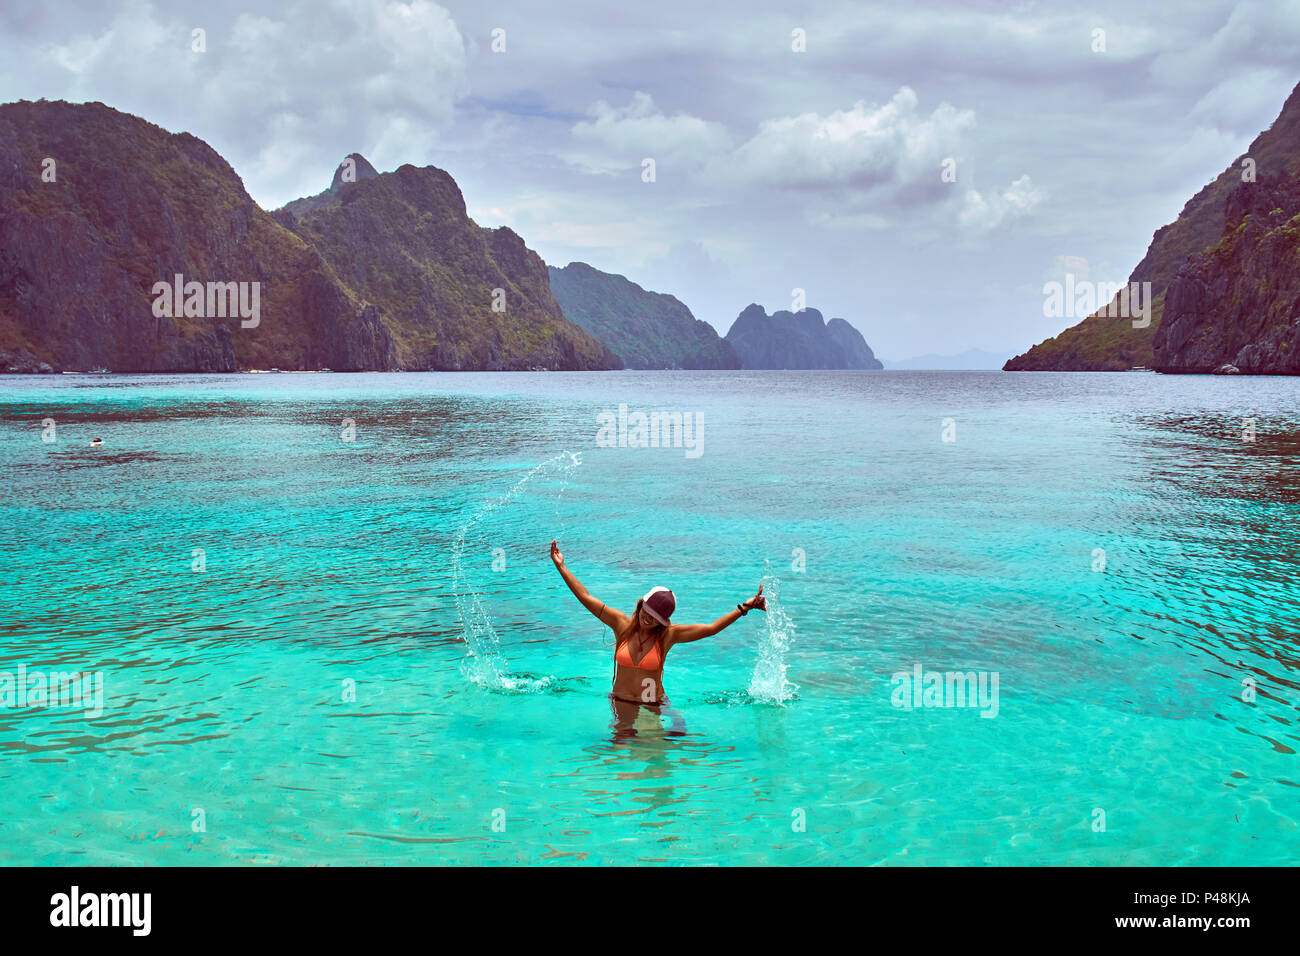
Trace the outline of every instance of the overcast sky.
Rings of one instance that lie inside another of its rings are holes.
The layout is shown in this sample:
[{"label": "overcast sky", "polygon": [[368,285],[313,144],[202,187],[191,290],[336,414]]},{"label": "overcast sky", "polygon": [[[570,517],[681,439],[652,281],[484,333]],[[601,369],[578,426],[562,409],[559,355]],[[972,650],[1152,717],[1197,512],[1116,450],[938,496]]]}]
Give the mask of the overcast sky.
[{"label": "overcast sky", "polygon": [[[0,9],[0,99],[96,100],[206,141],[234,165],[252,196],[267,209],[325,188],[342,156],[357,150],[383,172],[405,163],[437,165],[453,174],[479,224],[511,226],[551,265],[580,260],[679,298],[723,333],[747,303],[790,309],[793,289],[804,289],[808,305],[855,324],[878,354],[891,358],[972,348],[1018,351],[1077,321],[1043,316],[1043,283],[1063,277],[1065,257],[1094,281],[1124,281],[1158,228],[1270,124],[1300,76],[1300,0],[1264,2],[1063,3],[663,2],[383,2],[379,0],[307,0],[287,3],[7,2]],[[655,182],[642,181],[646,158],[655,160]],[[194,52],[194,29],[204,30],[205,52]],[[504,30],[504,52],[492,50],[496,29]],[[949,158],[957,181],[941,176]]]}]

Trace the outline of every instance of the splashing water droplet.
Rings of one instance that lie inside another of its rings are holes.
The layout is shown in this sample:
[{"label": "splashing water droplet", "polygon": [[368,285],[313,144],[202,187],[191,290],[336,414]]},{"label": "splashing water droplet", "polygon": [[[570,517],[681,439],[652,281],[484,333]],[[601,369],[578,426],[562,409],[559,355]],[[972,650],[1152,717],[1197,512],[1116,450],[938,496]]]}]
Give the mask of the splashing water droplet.
[{"label": "splashing water droplet", "polygon": [[749,694],[753,699],[781,704],[792,697],[799,688],[786,680],[785,655],[793,642],[795,626],[780,601],[780,579],[772,570],[769,562],[765,562],[765,571],[762,579],[763,593],[767,601],[764,633],[759,646],[759,655],[749,684]]},{"label": "splashing water droplet", "polygon": [[470,655],[462,670],[473,683],[491,690],[528,693],[546,689],[553,682],[551,677],[534,678],[507,674],[504,669],[500,651],[500,638],[485,607],[466,570],[464,561],[466,537],[486,518],[518,497],[534,478],[560,472],[564,480],[561,492],[567,486],[570,475],[581,463],[580,456],[560,454],[539,464],[521,479],[505,494],[480,509],[460,526],[452,553],[452,582],[455,601],[462,624],[463,636]]}]

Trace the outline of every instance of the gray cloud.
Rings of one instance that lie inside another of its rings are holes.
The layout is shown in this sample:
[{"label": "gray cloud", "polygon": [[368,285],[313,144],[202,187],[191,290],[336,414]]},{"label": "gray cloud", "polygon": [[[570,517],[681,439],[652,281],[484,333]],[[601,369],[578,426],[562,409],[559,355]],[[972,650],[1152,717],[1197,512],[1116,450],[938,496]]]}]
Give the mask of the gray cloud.
[{"label": "gray cloud", "polygon": [[141,0],[129,0],[113,9],[38,24],[33,46],[7,33],[3,90],[11,97],[99,100],[173,130],[186,129],[203,138],[230,160],[258,200],[274,206],[300,195],[309,168],[317,187],[359,139],[383,161],[403,162],[414,146],[425,152],[451,118],[454,102],[467,91],[467,55],[460,32],[445,9],[425,0],[402,4],[370,0],[289,3],[246,11],[230,4],[161,7]]},{"label": "gray cloud", "polygon": [[[555,265],[579,258],[677,296],[723,332],[746,303],[787,308],[793,287],[806,288],[810,305],[858,324],[876,351],[895,357],[944,349],[1018,349],[1059,331],[1063,324],[1042,318],[1041,284],[1067,255],[1087,259],[1096,280],[1124,279],[1157,229],[1271,122],[1300,74],[1300,1],[1180,3],[1027,3],[1015,8],[954,0],[930,5],[814,0],[789,12],[750,3],[624,5],[556,0],[549,4],[351,0],[257,5],[220,0],[165,5],[128,0],[115,4],[57,2],[27,9],[0,8],[0,98],[95,99],[207,140],[233,164],[254,197],[268,208],[324,188],[341,156],[357,149],[383,170],[408,162],[443,166],[460,182],[472,214],[488,225],[509,224]],[[957,182],[940,181],[938,163],[956,158]],[[207,53],[191,52],[191,29],[206,29]],[[657,159],[657,182],[640,180],[644,156]],[[791,50],[791,30],[806,30],[807,52]],[[506,30],[506,53],[491,51],[493,28]],[[1105,30],[1105,52],[1092,50],[1097,28]]]}]

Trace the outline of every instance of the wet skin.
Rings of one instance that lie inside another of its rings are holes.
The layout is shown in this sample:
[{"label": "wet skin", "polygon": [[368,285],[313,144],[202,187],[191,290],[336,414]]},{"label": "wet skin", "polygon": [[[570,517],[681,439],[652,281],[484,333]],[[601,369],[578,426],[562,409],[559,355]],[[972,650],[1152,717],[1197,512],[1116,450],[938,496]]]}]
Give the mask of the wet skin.
[{"label": "wet skin", "polygon": [[[653,670],[617,663],[612,693],[616,699],[629,705],[661,703],[666,699],[662,681],[667,654],[677,644],[693,642],[716,634],[740,618],[741,612],[734,609],[710,624],[661,625],[644,610],[640,601],[631,616],[609,606],[592,596],[565,565],[557,542],[552,540],[550,554],[553,562],[569,588],[582,604],[614,632],[616,650],[626,644],[631,661],[639,663],[658,645],[660,649],[658,667]],[[761,584],[757,593],[743,604],[747,609],[766,610]]]}]

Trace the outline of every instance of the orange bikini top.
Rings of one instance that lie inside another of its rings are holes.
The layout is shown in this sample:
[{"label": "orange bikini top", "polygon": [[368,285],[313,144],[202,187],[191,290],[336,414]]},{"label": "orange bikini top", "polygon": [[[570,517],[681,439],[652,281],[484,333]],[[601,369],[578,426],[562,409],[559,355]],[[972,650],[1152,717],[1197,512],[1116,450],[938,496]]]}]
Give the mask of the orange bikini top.
[{"label": "orange bikini top", "polygon": [[616,652],[616,660],[619,664],[648,671],[657,671],[663,665],[658,642],[644,655],[639,663],[634,663],[631,658],[630,649],[630,640],[618,645]]}]

